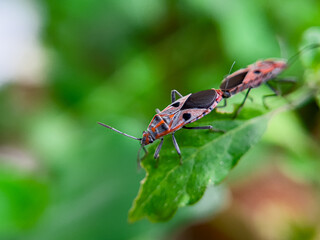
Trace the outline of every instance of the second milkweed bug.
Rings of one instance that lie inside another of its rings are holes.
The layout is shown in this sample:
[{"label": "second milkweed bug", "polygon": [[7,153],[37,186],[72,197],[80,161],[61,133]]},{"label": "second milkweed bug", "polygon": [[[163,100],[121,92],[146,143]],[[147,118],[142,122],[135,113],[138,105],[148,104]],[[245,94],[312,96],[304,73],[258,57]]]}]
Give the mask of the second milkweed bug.
[{"label": "second milkweed bug", "polygon": [[[268,81],[274,79],[294,61],[304,50],[316,48],[320,46],[320,44],[315,43],[307,46],[292,56],[288,61],[284,59],[272,59],[260,60],[250,65],[245,68],[238,70],[224,78],[220,86],[223,93],[223,98],[228,98],[235,94],[243,91],[247,89],[246,94],[242,102],[238,108],[236,112],[235,117],[238,115],[244,104],[248,96],[251,89],[258,87],[264,83],[276,94],[264,96],[266,97],[270,96],[279,95],[279,92],[270,85]],[[286,79],[281,79],[276,82],[289,82],[294,83],[294,80]]]},{"label": "second milkweed bug", "polygon": [[235,94],[243,91],[248,89],[246,93],[245,97],[238,109],[235,116],[237,116],[244,104],[246,100],[251,89],[258,87],[265,82],[277,95],[277,91],[266,81],[273,79],[279,75],[287,66],[287,61],[283,60],[278,60],[268,59],[266,60],[261,60],[254,63],[246,67],[247,68],[240,69],[224,78],[220,86],[221,91],[222,90],[224,98],[228,98]]},{"label": "second milkweed bug", "polygon": [[[154,158],[158,159],[163,142],[163,138],[165,135],[172,134],[172,139],[176,150],[180,157],[180,164],[181,162],[181,154],[180,149],[174,135],[176,131],[182,128],[189,129],[210,129],[214,131],[224,132],[221,130],[217,130],[210,126],[187,127],[186,125],[195,121],[203,117],[212,111],[217,105],[221,101],[223,92],[220,90],[211,89],[193,93],[183,96],[176,90],[171,90],[171,95],[172,103],[163,110],[161,111],[156,108],[156,114],[151,121],[146,131],[143,132],[142,138],[137,138],[122,132],[114,128],[99,122],[99,124],[123,135],[140,141],[141,146],[138,152],[138,166],[140,163],[140,152],[142,148],[146,152],[145,146],[154,142],[155,140],[160,139],[160,142],[154,153]],[[180,98],[176,101],[176,93]]]}]

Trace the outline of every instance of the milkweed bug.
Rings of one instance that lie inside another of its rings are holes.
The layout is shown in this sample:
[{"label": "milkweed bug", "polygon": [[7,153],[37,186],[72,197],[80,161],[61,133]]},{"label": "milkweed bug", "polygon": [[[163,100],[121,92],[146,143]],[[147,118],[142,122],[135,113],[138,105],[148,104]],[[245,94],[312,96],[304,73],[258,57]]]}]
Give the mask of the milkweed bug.
[{"label": "milkweed bug", "polygon": [[[220,90],[223,92],[223,98],[228,98],[238,93],[248,89],[242,102],[238,108],[236,112],[235,117],[239,114],[252,88],[258,87],[262,84],[265,83],[275,94],[264,96],[264,98],[270,96],[279,95],[278,91],[270,85],[268,81],[274,79],[292,63],[296,58],[303,51],[307,49],[312,49],[320,46],[320,44],[311,44],[295,54],[288,61],[284,59],[272,59],[260,60],[250,65],[245,68],[238,70],[224,78],[220,86]],[[281,82],[294,83],[294,80],[286,79],[281,79],[276,82]]]},{"label": "milkweed bug", "polygon": [[261,60],[254,63],[246,67],[247,68],[240,69],[225,78],[220,85],[220,89],[222,90],[224,98],[228,98],[232,96],[237,93],[241,92],[248,89],[244,99],[237,110],[235,117],[238,115],[244,104],[248,96],[251,89],[258,87],[265,82],[277,95],[277,91],[266,81],[273,79],[281,73],[288,66],[286,60],[277,60],[269,59],[267,60]]},{"label": "milkweed bug", "polygon": [[[145,146],[154,142],[155,140],[160,139],[160,142],[155,151],[154,158],[158,159],[163,142],[163,138],[165,135],[172,134],[172,138],[174,146],[180,158],[180,165],[182,162],[180,149],[173,133],[182,128],[189,129],[210,129],[219,132],[224,132],[221,130],[213,129],[213,127],[209,126],[187,127],[186,125],[195,121],[203,117],[212,111],[217,105],[221,101],[223,92],[220,90],[211,89],[193,93],[183,96],[176,90],[171,90],[171,97],[172,103],[163,110],[161,111],[156,108],[156,114],[151,121],[146,131],[144,131],[141,139],[122,132],[114,128],[99,122],[97,123],[123,135],[134,139],[140,141],[141,146],[138,152],[138,167],[140,164],[140,152],[142,148],[147,153]],[[177,101],[176,99],[176,94],[180,97]]]}]

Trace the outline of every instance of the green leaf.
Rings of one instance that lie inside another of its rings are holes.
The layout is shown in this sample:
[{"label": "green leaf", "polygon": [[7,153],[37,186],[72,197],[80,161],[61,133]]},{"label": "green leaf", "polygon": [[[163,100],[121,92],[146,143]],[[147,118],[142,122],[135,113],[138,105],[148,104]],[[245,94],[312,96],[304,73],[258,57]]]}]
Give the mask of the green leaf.
[{"label": "green leaf", "polygon": [[217,133],[206,130],[184,130],[178,131],[175,135],[180,146],[182,156],[183,164],[179,165],[179,158],[173,146],[170,135],[165,139],[163,147],[160,153],[159,165],[156,169],[156,162],[153,158],[153,154],[157,144],[149,148],[149,153],[143,161],[143,167],[147,173],[145,178],[141,183],[140,191],[129,213],[129,220],[133,222],[146,217],[151,221],[155,222],[168,220],[174,215],[178,208],[196,203],[203,195],[206,189],[210,183],[216,184],[222,181],[239,160],[252,146],[258,142],[266,129],[267,123],[269,118],[269,114],[257,117],[247,120],[232,120],[228,114],[212,114],[206,118],[206,122],[202,121],[200,125],[206,125],[211,124],[216,128],[221,129],[226,131],[226,133]]},{"label": "green leaf", "polygon": [[300,54],[300,58],[305,67],[306,67],[305,76],[306,81],[311,88],[315,90],[313,94],[315,97],[318,106],[320,106],[320,77],[319,79],[320,73],[320,27],[316,26],[318,27],[312,27],[305,31],[303,35],[302,44],[300,44],[306,47],[307,46],[313,46],[311,45],[319,46],[312,49],[308,49]]},{"label": "green leaf", "polygon": [[[28,229],[34,226],[48,204],[48,189],[46,183],[34,176],[30,175],[8,168],[3,165],[0,165],[0,223],[1,221],[0,230],[0,234]],[[0,158],[0,162],[4,159]]]},{"label": "green leaf", "polygon": [[316,97],[316,100],[319,107],[320,107],[320,92],[319,92]]},{"label": "green leaf", "polygon": [[304,32],[303,36],[302,43],[301,45],[305,47],[300,49],[306,49],[300,54],[300,58],[303,63],[305,67],[310,68],[314,70],[318,70],[320,66],[319,61],[320,63],[320,48],[316,47],[312,49],[307,49],[306,47],[314,45],[320,44],[320,27],[312,27],[310,28]]}]

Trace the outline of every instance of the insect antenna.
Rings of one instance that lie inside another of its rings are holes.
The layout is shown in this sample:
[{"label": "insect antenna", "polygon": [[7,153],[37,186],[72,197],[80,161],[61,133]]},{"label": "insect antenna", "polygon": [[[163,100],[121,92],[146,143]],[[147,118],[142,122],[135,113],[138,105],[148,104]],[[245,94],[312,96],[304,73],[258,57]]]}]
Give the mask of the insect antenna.
[{"label": "insect antenna", "polygon": [[[227,76],[230,75],[231,72],[236,62],[235,60],[232,65],[231,66],[231,67]],[[227,89],[228,88],[229,78],[227,80],[225,89]]]},{"label": "insect antenna", "polygon": [[112,127],[107,125],[100,122],[97,123],[100,124],[100,125],[110,129],[123,135],[131,138],[137,140],[141,141],[143,139],[141,138],[137,138],[135,137],[122,132]]},{"label": "insect antenna", "polygon": [[312,50],[312,49],[320,47],[320,43],[315,43],[308,45],[303,48],[296,53],[288,59],[288,65],[291,65],[297,58],[298,56],[299,58],[300,54],[306,50]]}]

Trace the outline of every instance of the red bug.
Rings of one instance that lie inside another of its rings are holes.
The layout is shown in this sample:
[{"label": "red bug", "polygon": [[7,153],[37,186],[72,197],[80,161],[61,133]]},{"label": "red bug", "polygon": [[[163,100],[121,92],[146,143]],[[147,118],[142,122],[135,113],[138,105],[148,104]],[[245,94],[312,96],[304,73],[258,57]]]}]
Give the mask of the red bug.
[{"label": "red bug", "polygon": [[[235,94],[243,91],[248,89],[244,98],[244,99],[238,108],[236,112],[235,117],[238,115],[244,104],[248,96],[251,89],[258,87],[262,84],[265,83],[275,94],[265,96],[263,98],[271,96],[279,95],[279,92],[267,82],[274,79],[284,70],[304,51],[309,49],[318,48],[320,44],[316,43],[317,44],[311,44],[307,46],[300,51],[293,55],[288,61],[284,59],[280,60],[272,59],[260,60],[252,64],[247,66],[246,68],[240,69],[224,78],[219,88],[223,91],[223,98],[228,98]],[[289,79],[278,79],[277,82],[293,83],[296,81]]]},{"label": "red bug", "polygon": [[[265,83],[274,91],[277,96],[278,94],[277,90],[272,87],[267,81],[273,79],[279,75],[288,65],[286,60],[278,60],[269,59],[265,60],[260,60],[246,67],[247,68],[240,69],[224,78],[219,88],[223,91],[223,97],[228,98],[235,94],[243,91],[248,89],[243,101],[236,112],[236,116],[237,116],[244,104],[246,100],[251,89],[258,87],[262,84]],[[280,80],[288,82],[293,80]]]},{"label": "red bug", "polygon": [[[138,165],[140,162],[140,152],[142,148],[146,152],[145,146],[152,143],[157,139],[161,140],[154,154],[154,158],[158,159],[163,142],[163,136],[170,134],[172,134],[172,139],[176,150],[180,157],[180,164],[181,162],[181,154],[180,149],[174,136],[174,133],[181,128],[190,129],[210,129],[214,131],[219,131],[224,132],[221,130],[217,130],[210,126],[188,127],[186,125],[195,121],[203,117],[212,111],[222,99],[223,92],[220,90],[211,89],[193,93],[183,96],[176,90],[171,90],[171,95],[172,103],[160,112],[157,108],[156,110],[157,114],[152,119],[146,131],[143,132],[142,138],[137,138],[122,132],[116,129],[102,123],[99,124],[126,136],[140,141],[141,146],[138,152]],[[179,95],[180,99],[176,100],[175,94]]]},{"label": "red bug", "polygon": [[230,96],[242,91],[248,88],[248,91],[253,88],[259,87],[262,83],[266,83],[269,80],[274,78],[280,74],[287,66],[286,60],[275,60],[270,59],[266,60],[261,60],[254,63],[250,65],[245,68],[238,70],[232,74],[228,75],[221,83],[220,88],[223,92],[228,92]]}]

